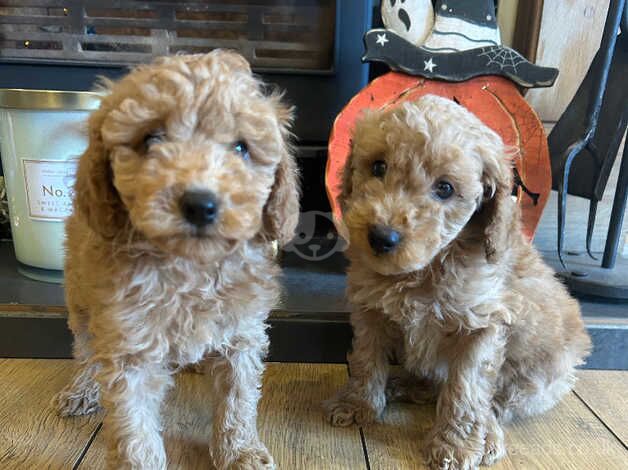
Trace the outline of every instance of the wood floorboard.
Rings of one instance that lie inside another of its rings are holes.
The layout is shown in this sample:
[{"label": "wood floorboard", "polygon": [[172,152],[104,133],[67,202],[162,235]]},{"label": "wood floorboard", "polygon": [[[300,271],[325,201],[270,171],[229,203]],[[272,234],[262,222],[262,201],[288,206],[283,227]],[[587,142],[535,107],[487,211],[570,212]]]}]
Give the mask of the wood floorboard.
[{"label": "wood floorboard", "polygon": [[[536,469],[543,470],[569,469],[588,470],[603,470],[628,468],[628,454],[623,446],[574,393],[568,395],[558,406],[544,415],[514,422],[505,427],[508,455],[491,468],[498,470],[513,469],[522,470]],[[434,418],[434,405],[393,404],[386,409],[382,424],[363,427],[371,470],[416,469],[425,469],[421,452],[425,438]]]},{"label": "wood floorboard", "polygon": [[69,380],[73,371],[72,361],[60,360],[9,359],[0,361],[0,466],[3,470],[46,469],[68,469],[72,467],[82,452],[101,420],[101,414],[89,417],[67,418],[60,418],[50,404],[53,395],[64,387]]},{"label": "wood floorboard", "polygon": [[506,437],[509,454],[502,467],[498,466],[494,468],[535,469],[552,470],[556,469],[599,470],[621,469],[628,468],[628,454],[621,444],[590,411],[575,394],[571,393],[554,409],[543,415],[516,422],[506,428]]},{"label": "wood floorboard", "polygon": [[280,364],[270,364],[268,368],[260,408],[260,426],[261,436],[275,458],[279,469],[325,470],[366,469],[366,465],[358,428],[334,428],[325,421],[320,402],[329,398],[346,382],[348,375],[346,365]]},{"label": "wood floorboard", "polygon": [[579,378],[574,391],[612,431],[624,445],[628,447],[628,371],[600,371],[582,370],[579,374]]},{"label": "wood floorboard", "polygon": [[381,423],[363,426],[362,430],[371,470],[406,469],[420,470],[428,468],[424,465],[421,455],[424,437],[430,429],[434,415],[434,405],[417,405],[401,403],[390,403],[385,410]]},{"label": "wood floorboard", "polygon": [[[343,429],[333,428],[324,421],[319,403],[328,397],[346,381],[347,374],[345,365],[285,364],[269,363],[265,374],[262,399],[259,406],[258,427],[262,441],[266,444],[280,469],[334,470],[366,468],[358,428]],[[175,389],[169,394],[164,407],[164,437],[169,464],[169,468],[178,470],[208,468],[209,463],[208,443],[211,415],[207,394],[207,377],[198,374],[182,373],[177,376]],[[99,434],[80,464],[80,469],[100,470],[104,468],[105,444],[102,433]]]},{"label": "wood floorboard", "polygon": [[[628,382],[628,372],[600,371],[581,371],[576,392],[567,396],[560,405],[546,414],[505,426],[508,456],[492,468],[496,470],[510,469],[571,470],[604,470],[628,468],[628,451],[620,439],[625,439],[627,405],[625,394]],[[72,360],[52,360],[0,359],[0,469],[70,469],[88,446],[79,469],[104,469],[104,445],[102,432],[96,432],[103,413],[91,417],[61,419],[50,406],[50,398],[68,382],[72,372]],[[305,470],[366,469],[359,428],[332,428],[323,418],[319,404],[347,380],[346,366],[340,365],[298,364],[271,364],[267,366],[258,423],[261,437],[274,456],[279,470]],[[168,398],[164,410],[164,432],[170,468],[179,470],[209,468],[207,444],[211,419],[208,376],[183,372],[176,377],[176,386]],[[363,430],[371,470],[419,470],[424,468],[421,455],[422,442],[433,421],[434,407],[392,403],[387,409],[381,424],[366,426]]]}]

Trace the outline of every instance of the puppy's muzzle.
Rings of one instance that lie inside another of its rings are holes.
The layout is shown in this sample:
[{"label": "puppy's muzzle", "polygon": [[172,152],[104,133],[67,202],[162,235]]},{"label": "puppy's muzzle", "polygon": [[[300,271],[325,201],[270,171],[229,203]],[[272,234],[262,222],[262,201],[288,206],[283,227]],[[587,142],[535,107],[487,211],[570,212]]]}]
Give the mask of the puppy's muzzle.
[{"label": "puppy's muzzle", "polygon": [[400,233],[390,227],[379,225],[374,225],[369,227],[368,234],[368,241],[371,247],[376,254],[380,254],[389,253],[395,250],[401,241],[401,237]]},{"label": "puppy's muzzle", "polygon": [[218,202],[216,197],[211,191],[187,191],[181,196],[180,203],[181,210],[185,219],[190,223],[199,228],[213,224],[217,218],[218,214]]}]

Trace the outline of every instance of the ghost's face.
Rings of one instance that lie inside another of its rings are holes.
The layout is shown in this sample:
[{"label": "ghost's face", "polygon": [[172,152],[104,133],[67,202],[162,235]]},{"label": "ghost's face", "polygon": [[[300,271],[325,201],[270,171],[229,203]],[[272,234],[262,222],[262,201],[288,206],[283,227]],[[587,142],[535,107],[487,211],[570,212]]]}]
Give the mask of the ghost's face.
[{"label": "ghost's face", "polygon": [[418,46],[422,44],[427,36],[431,31],[433,25],[434,19],[433,9],[431,0],[382,0],[381,12],[383,21],[386,28],[394,32],[411,43]]}]

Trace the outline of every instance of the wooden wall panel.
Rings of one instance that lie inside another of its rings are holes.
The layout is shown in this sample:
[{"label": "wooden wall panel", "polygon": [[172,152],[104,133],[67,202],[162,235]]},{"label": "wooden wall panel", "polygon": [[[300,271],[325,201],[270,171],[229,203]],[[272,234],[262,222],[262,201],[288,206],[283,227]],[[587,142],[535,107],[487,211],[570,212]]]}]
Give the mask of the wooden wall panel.
[{"label": "wooden wall panel", "polygon": [[557,121],[573,96],[588,69],[589,65],[599,46],[610,0],[545,0],[536,59],[536,64],[560,68],[560,73],[554,87],[534,89],[527,93],[526,98],[539,114],[543,121]]}]

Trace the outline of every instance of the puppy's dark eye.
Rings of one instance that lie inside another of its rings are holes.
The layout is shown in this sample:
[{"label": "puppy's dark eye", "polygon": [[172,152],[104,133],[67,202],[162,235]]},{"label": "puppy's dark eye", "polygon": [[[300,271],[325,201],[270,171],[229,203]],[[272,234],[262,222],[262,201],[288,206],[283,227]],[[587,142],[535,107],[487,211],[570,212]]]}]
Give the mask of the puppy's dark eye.
[{"label": "puppy's dark eye", "polygon": [[247,144],[243,141],[239,141],[234,144],[234,149],[243,159],[247,160],[251,157],[250,156]]},{"label": "puppy's dark eye", "polygon": [[434,186],[434,195],[441,200],[445,200],[451,197],[454,193],[454,188],[452,184],[444,180],[442,180],[437,182]]},{"label": "puppy's dark eye", "polygon": [[161,143],[165,140],[165,132],[159,129],[151,132],[146,135],[144,139],[143,143],[146,149],[147,149],[154,145]]},{"label": "puppy's dark eye", "polygon": [[377,177],[378,178],[383,178],[387,170],[387,165],[385,161],[383,160],[377,160],[372,163],[371,171],[373,176]]}]

